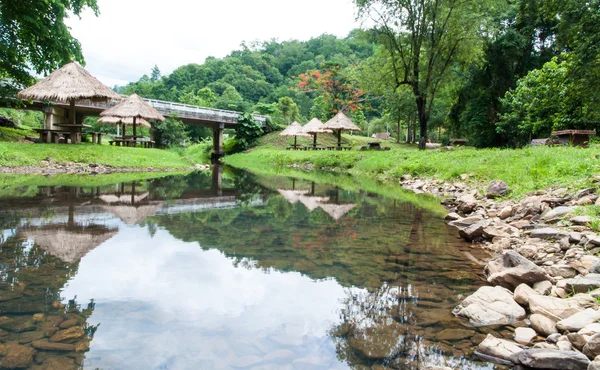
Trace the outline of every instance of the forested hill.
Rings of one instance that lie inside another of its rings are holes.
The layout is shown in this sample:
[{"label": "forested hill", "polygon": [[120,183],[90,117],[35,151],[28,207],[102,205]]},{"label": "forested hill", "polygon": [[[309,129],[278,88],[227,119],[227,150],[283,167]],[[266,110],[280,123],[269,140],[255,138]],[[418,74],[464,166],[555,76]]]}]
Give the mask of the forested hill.
[{"label": "forested hill", "polygon": [[[282,114],[286,116],[284,121],[322,115],[313,108],[313,100],[318,95],[299,88],[298,76],[310,70],[322,69],[324,65],[334,65],[346,70],[373,55],[375,46],[369,31],[353,30],[345,39],[326,34],[306,41],[295,40],[279,42],[275,40],[248,45],[242,44],[240,49],[232,52],[223,59],[208,57],[203,64],[190,64],[179,67],[167,76],[162,76],[156,67],[147,75],[142,76],[139,81],[116,89],[120,92],[127,94],[135,92],[144,97],[180,102],[189,104],[241,111],[252,110],[277,116]],[[295,113],[294,102],[300,111]],[[288,96],[292,100],[281,99]]]}]

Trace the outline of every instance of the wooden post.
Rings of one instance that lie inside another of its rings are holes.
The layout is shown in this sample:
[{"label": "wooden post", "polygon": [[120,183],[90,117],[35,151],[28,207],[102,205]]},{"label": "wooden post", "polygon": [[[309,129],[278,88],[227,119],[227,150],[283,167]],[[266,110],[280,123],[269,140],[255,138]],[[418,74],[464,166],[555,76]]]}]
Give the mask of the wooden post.
[{"label": "wooden post", "polygon": [[136,117],[133,117],[133,138],[134,148],[136,145]]},{"label": "wooden post", "polygon": [[219,158],[220,158],[224,155],[223,150],[223,134],[224,124],[222,123],[213,127],[213,152],[211,158],[213,162],[218,162]]},{"label": "wooden post", "polygon": [[338,130],[338,136],[337,134],[338,138],[338,150],[340,149],[341,145],[341,129]]}]

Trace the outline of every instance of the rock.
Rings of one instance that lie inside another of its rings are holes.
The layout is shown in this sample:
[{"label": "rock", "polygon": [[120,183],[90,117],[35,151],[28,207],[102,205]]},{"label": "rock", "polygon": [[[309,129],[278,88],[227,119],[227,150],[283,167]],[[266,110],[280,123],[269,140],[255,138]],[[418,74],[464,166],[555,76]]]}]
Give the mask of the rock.
[{"label": "rock", "polygon": [[448,221],[452,221],[461,220],[462,218],[461,216],[456,213],[452,212],[454,213],[449,213],[449,214],[445,216],[445,220]]},{"label": "rock", "polygon": [[570,266],[565,264],[558,264],[550,266],[549,266],[545,268],[545,269],[550,276],[555,277],[560,276],[566,278],[571,278],[576,276],[577,274],[577,270]]},{"label": "rock", "polygon": [[600,355],[600,333],[598,334],[594,334],[587,342],[583,348],[582,351],[588,358],[592,359]]},{"label": "rock", "polygon": [[566,335],[571,344],[577,349],[581,351],[587,342],[587,338],[583,335],[578,333],[570,333]]},{"label": "rock", "polygon": [[542,215],[541,220],[544,221],[548,222],[552,221],[557,220],[566,215],[572,211],[571,207],[564,206],[560,206],[548,211],[543,214]]},{"label": "rock", "polygon": [[529,297],[532,295],[537,295],[538,293],[536,292],[530,287],[526,284],[521,284],[515,289],[514,294],[514,300],[521,305],[526,306],[530,305],[529,304]]},{"label": "rock", "polygon": [[595,360],[591,362],[588,367],[587,370],[600,370],[600,360]]},{"label": "rock", "polygon": [[494,180],[489,183],[486,196],[491,199],[498,197],[507,195],[510,191],[510,187],[503,181],[499,180]]},{"label": "rock", "polygon": [[562,336],[560,333],[555,333],[548,335],[548,337],[546,339],[547,342],[552,343],[557,343],[558,341]]},{"label": "rock", "polygon": [[43,331],[32,331],[23,333],[19,336],[19,340],[18,340],[20,344],[26,344],[32,342],[32,341],[41,339],[45,336]]},{"label": "rock", "polygon": [[470,241],[477,239],[482,237],[484,229],[488,226],[489,222],[485,220],[459,230],[459,235],[464,239]]},{"label": "rock", "polygon": [[511,206],[506,206],[502,208],[502,210],[498,213],[498,217],[503,220],[513,215],[513,207]]},{"label": "rock", "polygon": [[585,326],[577,332],[579,334],[591,336],[600,333],[600,323],[593,323]]},{"label": "rock", "polygon": [[509,289],[513,289],[522,283],[533,284],[540,281],[549,280],[549,277],[544,270],[514,251],[506,251],[504,255],[491,260],[485,267],[484,272],[488,276],[487,281],[494,285],[500,285]]},{"label": "rock", "polygon": [[529,296],[529,308],[532,313],[540,314],[557,321],[567,318],[576,313],[583,311],[584,307],[577,300],[571,299],[563,299],[549,296],[535,295]]},{"label": "rock", "polygon": [[544,281],[538,282],[533,285],[533,290],[539,294],[544,295],[549,295],[551,291],[552,285],[551,281],[546,280]]},{"label": "rock", "polygon": [[78,320],[74,319],[70,319],[64,321],[59,324],[59,328],[62,329],[67,329],[71,327],[75,326],[79,324]]},{"label": "rock", "polygon": [[563,331],[576,332],[580,330],[587,325],[595,322],[600,319],[600,313],[592,308],[588,308],[571,316],[556,323],[556,329]]},{"label": "rock", "polygon": [[531,326],[535,331],[541,335],[546,337],[558,332],[557,327],[556,329],[555,321],[543,315],[537,314],[533,314],[529,317],[530,323],[531,321]]},{"label": "rock", "polygon": [[401,182],[402,181],[408,181],[413,179],[413,177],[409,174],[405,174],[400,177]]},{"label": "rock", "polygon": [[492,335],[488,334],[484,341],[479,344],[475,350],[475,354],[485,360],[507,365],[513,365],[510,360],[511,356],[523,350],[525,347],[521,346],[516,343],[501,339],[496,338]]},{"label": "rock", "polygon": [[567,340],[561,340],[556,343],[556,344],[559,350],[566,351],[572,351],[573,349],[572,344]]},{"label": "rock", "polygon": [[507,238],[512,236],[519,237],[521,232],[516,228],[506,224],[492,224],[483,228],[483,236],[488,239],[492,239],[496,237]]},{"label": "rock", "polygon": [[538,250],[536,246],[532,245],[524,245],[522,246],[517,248],[517,252],[526,258],[531,259],[536,255]]},{"label": "rock", "polygon": [[29,367],[33,359],[34,353],[35,355],[35,350],[27,346],[19,345],[14,342],[10,342],[6,344],[6,355],[0,361],[0,368],[5,369],[21,369]]},{"label": "rock", "polygon": [[559,230],[552,228],[541,228],[539,229],[535,229],[531,232],[530,237],[533,238],[544,239],[548,239],[554,237],[559,234]]},{"label": "rock", "polygon": [[532,343],[535,338],[537,337],[537,333],[533,329],[525,327],[520,327],[515,329],[514,336],[515,341],[520,344],[528,345]]},{"label": "rock", "polygon": [[460,212],[466,215],[471,213],[476,209],[477,205],[475,202],[470,203],[468,202],[462,202],[458,204],[457,210]]},{"label": "rock", "polygon": [[381,360],[389,358],[398,354],[402,349],[397,345],[399,336],[404,335],[406,328],[395,320],[389,320],[373,327],[362,329],[358,329],[351,333],[349,338],[348,343],[351,348],[362,356],[371,360]]},{"label": "rock", "polygon": [[436,339],[443,341],[455,341],[464,339],[472,337],[476,333],[472,330],[462,329],[445,329],[435,335]]},{"label": "rock", "polygon": [[586,370],[590,362],[588,358],[580,353],[572,351],[566,351],[547,349],[526,349],[511,356],[512,363],[523,365],[530,368],[539,369],[568,370]]},{"label": "rock", "polygon": [[586,225],[590,224],[592,220],[591,217],[587,216],[578,216],[571,218],[569,221],[576,225]]},{"label": "rock", "polygon": [[496,325],[504,325],[516,322],[525,317],[525,310],[514,301],[512,293],[501,287],[493,287],[485,286],[478,289],[475,293],[468,297],[452,311],[456,316],[467,318],[471,324],[475,326]]},{"label": "rock", "polygon": [[459,228],[459,229],[468,227],[479,222],[483,220],[483,217],[479,215],[474,215],[464,218],[460,218],[454,221],[449,222],[449,225],[455,227]]},{"label": "rock", "polygon": [[565,290],[577,293],[584,293],[595,289],[600,287],[600,274],[594,273],[590,273],[590,274],[565,280]]},{"label": "rock", "polygon": [[38,340],[31,343],[34,348],[42,350],[57,351],[75,351],[75,345],[72,344],[60,343],[49,342],[48,340]]},{"label": "rock", "polygon": [[590,255],[585,255],[581,257],[579,261],[580,261],[584,269],[591,273],[600,273],[600,258]]},{"label": "rock", "polygon": [[569,240],[569,242],[573,244],[577,244],[581,242],[582,236],[583,235],[579,232],[571,232],[568,234]]},{"label": "rock", "polygon": [[74,326],[64,330],[60,330],[53,335],[49,340],[52,342],[62,342],[82,338],[85,334],[82,328],[78,326]]}]

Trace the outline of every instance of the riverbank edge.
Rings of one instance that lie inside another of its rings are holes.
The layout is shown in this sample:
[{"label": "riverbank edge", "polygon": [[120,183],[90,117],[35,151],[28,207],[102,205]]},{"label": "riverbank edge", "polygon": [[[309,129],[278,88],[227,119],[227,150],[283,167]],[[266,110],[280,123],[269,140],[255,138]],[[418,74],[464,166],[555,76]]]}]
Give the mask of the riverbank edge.
[{"label": "riverbank edge", "polygon": [[198,164],[182,167],[123,167],[104,164],[92,163],[57,162],[50,159],[41,161],[39,166],[0,166],[0,174],[3,175],[63,175],[67,174],[80,175],[97,175],[119,173],[136,173],[159,172],[180,172],[185,171],[206,170],[212,166],[208,164]]}]

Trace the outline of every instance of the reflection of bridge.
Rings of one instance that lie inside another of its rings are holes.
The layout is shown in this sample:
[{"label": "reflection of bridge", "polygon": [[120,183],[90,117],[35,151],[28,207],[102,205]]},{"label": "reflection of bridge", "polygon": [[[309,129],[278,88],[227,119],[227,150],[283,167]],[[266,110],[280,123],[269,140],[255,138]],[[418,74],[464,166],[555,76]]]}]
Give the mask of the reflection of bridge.
[{"label": "reflection of bridge", "polygon": [[[172,102],[153,99],[143,99],[160,112],[165,117],[175,116],[187,125],[207,127],[213,130],[214,153],[218,155],[222,155],[222,130],[225,128],[236,128],[241,113],[233,111],[202,107]],[[0,101],[2,105],[21,109],[36,110],[44,112],[46,116],[46,129],[52,129],[54,123],[69,123],[68,114],[70,107],[68,102],[43,102],[39,101],[27,102],[23,102],[24,106],[20,106],[17,99],[4,99]],[[115,105],[117,101],[107,102],[96,102],[88,100],[80,100],[76,102],[77,122],[81,124],[86,116],[99,116],[100,112]],[[266,117],[261,115],[253,115],[254,119],[266,125]]]}]

